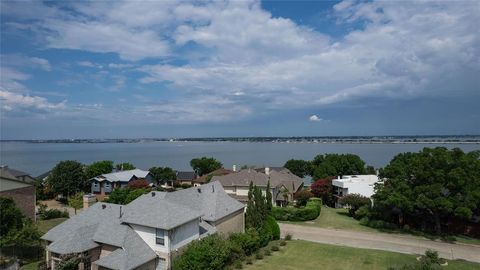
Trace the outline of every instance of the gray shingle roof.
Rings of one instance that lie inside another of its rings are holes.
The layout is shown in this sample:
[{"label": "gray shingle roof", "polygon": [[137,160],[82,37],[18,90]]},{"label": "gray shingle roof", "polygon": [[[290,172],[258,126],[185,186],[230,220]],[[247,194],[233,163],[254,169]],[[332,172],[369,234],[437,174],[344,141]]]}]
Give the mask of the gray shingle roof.
[{"label": "gray shingle roof", "polygon": [[176,174],[176,180],[183,181],[190,181],[196,178],[196,175],[194,171],[177,171]]},{"label": "gray shingle roof", "polygon": [[89,180],[95,180],[100,182],[106,180],[110,182],[127,182],[134,176],[138,177],[139,178],[145,178],[149,173],[149,171],[146,171],[138,169],[134,169],[132,170],[128,170],[124,171],[114,172],[97,176]]}]

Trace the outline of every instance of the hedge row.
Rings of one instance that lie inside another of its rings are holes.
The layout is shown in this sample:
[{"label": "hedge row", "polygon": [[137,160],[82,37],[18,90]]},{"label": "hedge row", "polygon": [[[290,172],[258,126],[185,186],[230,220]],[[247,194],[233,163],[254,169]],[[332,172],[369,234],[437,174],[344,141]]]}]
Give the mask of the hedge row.
[{"label": "hedge row", "polygon": [[316,219],[319,215],[321,210],[321,199],[313,198],[308,201],[306,206],[301,208],[291,207],[276,207],[272,209],[272,213],[276,220],[283,221],[305,221],[312,220]]},{"label": "hedge row", "polygon": [[259,234],[254,228],[250,229],[245,233],[235,233],[226,238],[221,235],[214,234],[197,241],[192,242],[180,256],[174,260],[173,267],[174,270],[217,270],[224,269],[225,267],[241,260],[246,256],[250,256],[262,247],[266,246],[272,240],[278,240],[280,236],[280,230],[278,225],[272,217],[268,217],[266,221],[265,226]]}]

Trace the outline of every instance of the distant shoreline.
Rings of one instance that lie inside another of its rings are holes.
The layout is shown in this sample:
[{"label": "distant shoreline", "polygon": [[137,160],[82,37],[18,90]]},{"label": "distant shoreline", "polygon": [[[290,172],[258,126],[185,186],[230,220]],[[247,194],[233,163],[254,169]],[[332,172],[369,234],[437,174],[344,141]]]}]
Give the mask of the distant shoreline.
[{"label": "distant shoreline", "polygon": [[431,136],[342,136],[306,137],[229,137],[207,138],[161,138],[115,139],[62,139],[32,140],[0,140],[0,142],[13,142],[36,143],[72,143],[76,144],[89,143],[95,144],[102,143],[141,143],[164,142],[231,142],[266,143],[304,143],[327,144],[480,144],[480,135],[436,136]]}]

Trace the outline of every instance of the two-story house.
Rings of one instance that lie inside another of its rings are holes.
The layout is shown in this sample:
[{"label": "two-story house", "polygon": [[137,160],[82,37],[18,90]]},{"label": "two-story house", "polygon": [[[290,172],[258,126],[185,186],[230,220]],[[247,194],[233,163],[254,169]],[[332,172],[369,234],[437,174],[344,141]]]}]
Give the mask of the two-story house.
[{"label": "two-story house", "polygon": [[268,167],[261,169],[246,169],[225,175],[212,177],[212,181],[216,181],[220,182],[227,193],[239,201],[246,202],[248,199],[249,186],[251,182],[262,190],[265,195],[268,182],[270,182],[270,191],[272,194],[272,204],[279,206],[285,205],[289,201],[293,201],[295,193],[301,190],[304,186],[303,179],[295,175],[285,168],[272,170]]},{"label": "two-story house", "polygon": [[244,205],[227,195],[218,181],[204,185],[170,193],[153,191],[138,198],[125,206],[100,202],[94,204],[79,214],[52,229],[41,237],[47,242],[46,257],[48,266],[55,270],[61,261],[73,256],[80,257],[79,270],[92,269],[171,269],[173,259],[192,241],[214,233],[228,234],[235,232],[244,232]]},{"label": "two-story house", "polygon": [[135,180],[140,179],[144,179],[151,184],[153,178],[150,172],[138,169],[134,169],[132,170],[128,170],[109,173],[100,175],[90,179],[91,189],[92,194],[108,195],[116,188],[123,187],[127,186],[129,182]]}]

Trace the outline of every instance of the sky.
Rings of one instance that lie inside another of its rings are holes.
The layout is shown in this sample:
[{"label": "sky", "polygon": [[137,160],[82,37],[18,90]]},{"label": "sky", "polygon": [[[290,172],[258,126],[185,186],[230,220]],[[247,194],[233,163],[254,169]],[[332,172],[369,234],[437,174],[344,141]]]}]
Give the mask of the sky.
[{"label": "sky", "polygon": [[247,1],[139,1],[131,2],[109,1],[63,1],[59,2],[21,1],[1,1],[0,101],[1,139],[116,138],[256,136],[448,135],[480,134],[480,1],[269,1]]}]

